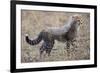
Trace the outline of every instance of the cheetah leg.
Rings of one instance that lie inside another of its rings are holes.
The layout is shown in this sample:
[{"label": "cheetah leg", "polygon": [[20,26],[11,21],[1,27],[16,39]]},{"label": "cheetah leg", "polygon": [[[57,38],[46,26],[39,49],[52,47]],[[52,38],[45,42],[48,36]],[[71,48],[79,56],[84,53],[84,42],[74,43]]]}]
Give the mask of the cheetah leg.
[{"label": "cheetah leg", "polygon": [[65,50],[67,51],[67,55],[69,58],[70,54],[70,45],[71,41],[67,41],[66,44]]},{"label": "cheetah leg", "polygon": [[43,59],[43,54],[45,50],[45,44],[44,42],[40,48],[40,61],[44,60]]},{"label": "cheetah leg", "polygon": [[46,55],[47,53],[49,57],[51,52],[51,51],[54,45],[54,41],[53,41],[51,42],[50,42],[48,46],[46,48]]}]

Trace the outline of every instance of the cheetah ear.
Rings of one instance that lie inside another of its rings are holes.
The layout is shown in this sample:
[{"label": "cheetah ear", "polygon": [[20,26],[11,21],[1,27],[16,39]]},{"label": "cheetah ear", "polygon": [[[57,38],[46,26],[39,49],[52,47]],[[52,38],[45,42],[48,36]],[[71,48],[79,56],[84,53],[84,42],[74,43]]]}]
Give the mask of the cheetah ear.
[{"label": "cheetah ear", "polygon": [[72,18],[75,18],[73,15]]},{"label": "cheetah ear", "polygon": [[80,19],[80,17],[78,16],[76,16],[76,19]]}]

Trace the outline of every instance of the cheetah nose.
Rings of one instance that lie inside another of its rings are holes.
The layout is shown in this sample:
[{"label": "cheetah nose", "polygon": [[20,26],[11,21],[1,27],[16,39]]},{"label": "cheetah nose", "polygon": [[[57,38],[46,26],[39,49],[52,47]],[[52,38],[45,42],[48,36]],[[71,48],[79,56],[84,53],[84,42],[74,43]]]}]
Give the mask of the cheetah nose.
[{"label": "cheetah nose", "polygon": [[83,24],[82,23],[81,21],[79,25]]}]

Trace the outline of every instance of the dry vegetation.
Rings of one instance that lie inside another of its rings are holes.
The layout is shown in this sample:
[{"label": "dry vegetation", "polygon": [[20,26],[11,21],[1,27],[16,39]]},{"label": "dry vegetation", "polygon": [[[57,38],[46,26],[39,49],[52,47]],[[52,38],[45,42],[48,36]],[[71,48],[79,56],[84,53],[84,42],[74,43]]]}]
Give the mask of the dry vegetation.
[{"label": "dry vegetation", "polygon": [[67,53],[65,49],[64,50],[65,46],[65,43],[60,42],[56,41],[56,42],[51,53],[51,56],[49,57],[46,56],[43,60],[44,61],[60,61],[77,60],[85,60],[90,59],[90,14],[88,13],[80,13],[64,12],[55,12],[39,11],[32,11],[22,10],[21,17],[22,17],[21,28],[21,34],[22,32],[21,37],[21,61],[22,63],[33,62],[39,62],[39,49],[41,45],[41,43],[40,43],[37,45],[32,46],[26,43],[25,39],[25,35],[26,33],[29,34],[30,38],[33,38],[37,36],[42,29],[46,29],[47,26],[51,27],[53,26],[58,27],[63,26],[66,21],[68,20],[69,16],[76,14],[80,14],[82,17],[82,24],[79,28],[79,30],[77,34],[77,41],[75,42],[78,47],[71,50],[70,52],[70,56],[67,56]]}]

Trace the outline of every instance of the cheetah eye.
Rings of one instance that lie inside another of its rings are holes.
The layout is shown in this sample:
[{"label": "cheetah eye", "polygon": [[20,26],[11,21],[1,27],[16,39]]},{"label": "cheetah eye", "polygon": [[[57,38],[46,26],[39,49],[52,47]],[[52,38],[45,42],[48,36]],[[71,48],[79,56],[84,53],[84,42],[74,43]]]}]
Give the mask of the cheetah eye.
[{"label": "cheetah eye", "polygon": [[79,18],[77,21],[80,22]]}]

